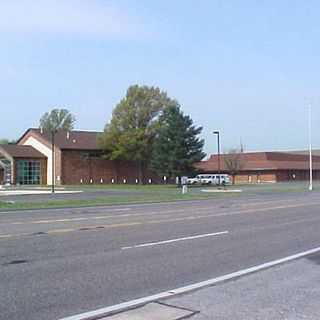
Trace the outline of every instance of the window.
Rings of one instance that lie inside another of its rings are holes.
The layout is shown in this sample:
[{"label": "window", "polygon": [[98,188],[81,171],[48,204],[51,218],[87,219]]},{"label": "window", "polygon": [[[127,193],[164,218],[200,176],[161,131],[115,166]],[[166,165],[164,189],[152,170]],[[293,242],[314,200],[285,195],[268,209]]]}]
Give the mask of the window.
[{"label": "window", "polygon": [[41,182],[41,176],[40,161],[38,160],[18,160],[17,163],[17,177],[16,181],[18,184],[27,185],[31,185],[40,184]]}]

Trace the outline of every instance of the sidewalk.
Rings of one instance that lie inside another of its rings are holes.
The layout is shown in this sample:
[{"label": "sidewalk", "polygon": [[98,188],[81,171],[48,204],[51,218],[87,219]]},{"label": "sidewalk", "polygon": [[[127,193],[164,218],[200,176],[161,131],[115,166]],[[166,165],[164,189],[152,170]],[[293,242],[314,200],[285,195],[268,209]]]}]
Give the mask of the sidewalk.
[{"label": "sidewalk", "polygon": [[247,276],[235,280],[180,296],[149,304],[140,308],[104,318],[108,320],[176,320],[180,319],[203,320],[302,320],[320,320],[320,253],[311,256]]}]

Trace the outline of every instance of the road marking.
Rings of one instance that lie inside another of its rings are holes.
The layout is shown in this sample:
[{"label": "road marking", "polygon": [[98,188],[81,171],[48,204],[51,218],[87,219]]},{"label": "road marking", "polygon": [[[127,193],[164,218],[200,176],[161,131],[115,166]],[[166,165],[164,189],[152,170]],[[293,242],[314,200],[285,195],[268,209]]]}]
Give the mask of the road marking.
[{"label": "road marking", "polygon": [[280,259],[265,263],[245,269],[201,282],[186,286],[163,292],[142,298],[96,310],[60,319],[61,320],[92,320],[98,318],[106,317],[112,314],[118,313],[147,304],[148,303],[172,297],[178,295],[184,294],[210,286],[217,285],[221,283],[251,274],[260,271],[279,265],[301,258],[320,252],[320,247],[318,247],[313,249],[299,253]]},{"label": "road marking", "polygon": [[31,234],[25,233],[21,234],[17,234],[19,235],[11,234],[4,234],[0,235],[0,239],[4,239],[13,238],[19,236],[27,236]]},{"label": "road marking", "polygon": [[[143,213],[135,213],[123,214],[107,216],[90,216],[70,218],[41,220],[30,221],[4,222],[0,223],[1,224],[21,225],[34,224],[47,224],[59,222],[75,222],[79,221],[102,220],[106,220],[114,218],[137,217],[144,216],[160,215],[159,216],[172,213],[187,213],[186,209],[173,209],[175,210],[159,211],[155,211]],[[320,204],[319,201],[318,203],[306,204],[294,204],[286,206],[286,205],[281,207],[277,207],[274,209],[290,207],[292,206],[295,207],[303,206],[316,205]],[[208,207],[202,208],[191,208],[192,210],[203,211],[209,211],[215,208]],[[291,200],[279,200],[277,201],[270,201],[270,203],[265,202],[262,204],[270,204],[278,202],[287,202]],[[111,213],[115,211],[129,211],[133,208],[123,208],[121,209],[114,209]],[[274,208],[260,208],[256,209],[252,209],[250,210],[260,211],[269,210]],[[222,212],[221,214],[217,213],[216,216],[225,215],[229,215],[233,212]],[[249,203],[245,206],[252,206],[259,205],[259,203]],[[239,204],[240,207],[244,207],[244,204]],[[224,208],[225,211],[231,208]]]},{"label": "road marking", "polygon": [[[28,224],[35,224],[39,223],[39,224],[43,223],[60,222],[77,221],[77,220],[81,221],[82,220],[99,219],[113,217],[124,216],[128,216],[126,215],[114,215],[112,216],[104,216],[92,217],[88,216],[82,217],[73,218],[55,219],[27,221],[21,221],[11,222],[9,221],[0,223],[3,224],[11,224],[15,225]],[[117,209],[114,209],[111,211],[105,213],[108,214],[115,212],[123,212],[130,211],[133,209],[131,208],[121,208]],[[0,214],[3,213],[13,213],[11,212],[1,212],[0,210]],[[26,210],[24,211],[28,211],[30,210]]]},{"label": "road marking", "polygon": [[[177,218],[167,219],[154,220],[144,221],[131,222],[127,223],[121,223],[102,225],[87,226],[83,226],[78,228],[62,229],[48,230],[50,231],[45,232],[49,234],[60,233],[65,233],[70,232],[79,231],[84,228],[88,230],[95,230],[103,227],[105,229],[127,227],[132,226],[154,224],[158,224],[171,222],[188,221],[203,219],[219,217],[228,216],[239,215],[249,213],[267,212],[281,209],[285,209],[303,207],[318,205],[318,203],[308,203],[310,204],[291,205],[281,206],[266,208],[260,208],[244,210],[232,211],[219,213],[191,216]],[[29,234],[24,233],[22,234],[15,234],[12,236],[16,237],[29,235],[33,235],[33,233]]]},{"label": "road marking", "polygon": [[69,228],[71,229],[60,229],[50,230],[45,233],[51,234],[60,233],[66,233],[76,231],[76,229]]},{"label": "road marking", "polygon": [[131,246],[126,247],[122,247],[121,250],[126,250],[135,248],[148,247],[154,246],[168,244],[183,241],[191,240],[209,237],[227,234],[230,232],[228,231],[224,231],[220,232],[205,234],[193,236],[185,237],[174,239],[167,240],[156,242],[147,243]]},{"label": "road marking", "polygon": [[14,235],[8,234],[4,235],[0,235],[0,239],[4,239],[12,237]]}]

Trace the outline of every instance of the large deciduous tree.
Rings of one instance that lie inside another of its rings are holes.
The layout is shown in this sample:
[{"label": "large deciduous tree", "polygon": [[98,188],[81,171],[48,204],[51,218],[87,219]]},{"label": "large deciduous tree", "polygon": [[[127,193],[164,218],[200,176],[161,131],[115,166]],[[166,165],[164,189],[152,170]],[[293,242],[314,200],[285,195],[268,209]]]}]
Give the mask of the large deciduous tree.
[{"label": "large deciduous tree", "polygon": [[199,135],[202,131],[202,127],[198,127],[194,126],[192,119],[181,111],[180,106],[176,105],[165,109],[159,120],[159,126],[153,149],[151,165],[152,169],[160,175],[171,177],[175,177],[188,174],[194,172],[194,164],[200,161],[205,157],[205,153],[203,152],[204,140],[199,138]]},{"label": "large deciduous tree", "polygon": [[76,119],[74,115],[70,113],[70,111],[66,109],[53,109],[52,111],[48,112],[47,112],[41,117],[40,122],[40,127],[44,129],[42,130],[50,131],[65,130],[69,131],[73,130]]},{"label": "large deciduous tree", "polygon": [[128,88],[126,95],[115,108],[113,111],[111,121],[105,127],[104,133],[98,139],[99,144],[106,152],[106,157],[112,160],[131,160],[137,163],[139,175],[139,182],[143,183],[144,178],[142,173],[149,162],[159,117],[165,108],[178,104],[175,100],[169,98],[165,92],[155,87],[141,86],[135,85]]}]

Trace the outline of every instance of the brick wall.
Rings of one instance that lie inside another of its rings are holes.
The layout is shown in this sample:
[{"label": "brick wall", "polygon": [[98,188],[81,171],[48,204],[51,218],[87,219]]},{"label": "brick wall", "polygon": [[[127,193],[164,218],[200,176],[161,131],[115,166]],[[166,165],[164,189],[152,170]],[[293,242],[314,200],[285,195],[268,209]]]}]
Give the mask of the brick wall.
[{"label": "brick wall", "polygon": [[277,181],[277,177],[276,172],[271,172],[273,171],[267,172],[259,172],[254,171],[250,172],[246,172],[236,175],[235,179],[235,183],[237,184],[242,183],[240,184],[253,183],[258,183],[275,182]]},{"label": "brick wall", "polygon": [[4,171],[1,167],[0,169],[0,184],[1,186],[4,182]]},{"label": "brick wall", "polygon": [[274,172],[270,173],[272,172],[269,173],[267,172],[260,175],[260,181],[261,183],[266,182],[277,182],[277,179],[276,172]]},{"label": "brick wall", "polygon": [[47,185],[47,159],[42,159],[40,160],[41,170],[41,184],[43,185]]},{"label": "brick wall", "polygon": [[[235,183],[237,184],[258,183],[277,182],[300,181],[305,181],[309,179],[309,171],[305,170],[269,170],[271,171],[258,172],[256,171],[244,172],[235,176]],[[319,170],[313,170],[313,180],[320,180],[320,174]]]},{"label": "brick wall", "polygon": [[59,185],[62,184],[62,180],[61,182],[62,176],[62,152],[59,148],[55,148],[55,184]]},{"label": "brick wall", "polygon": [[[138,178],[138,172],[136,163],[128,161],[113,161],[97,157],[92,157],[88,156],[90,152],[73,150],[63,150],[61,156],[61,184],[81,184],[79,183],[87,184],[93,183],[94,184],[106,183],[111,183],[113,178],[115,183],[124,183],[124,178],[127,183],[136,183],[136,179]],[[144,170],[145,181],[147,184],[149,179],[152,179],[152,182],[157,183],[161,181],[161,179],[148,171]]]}]

